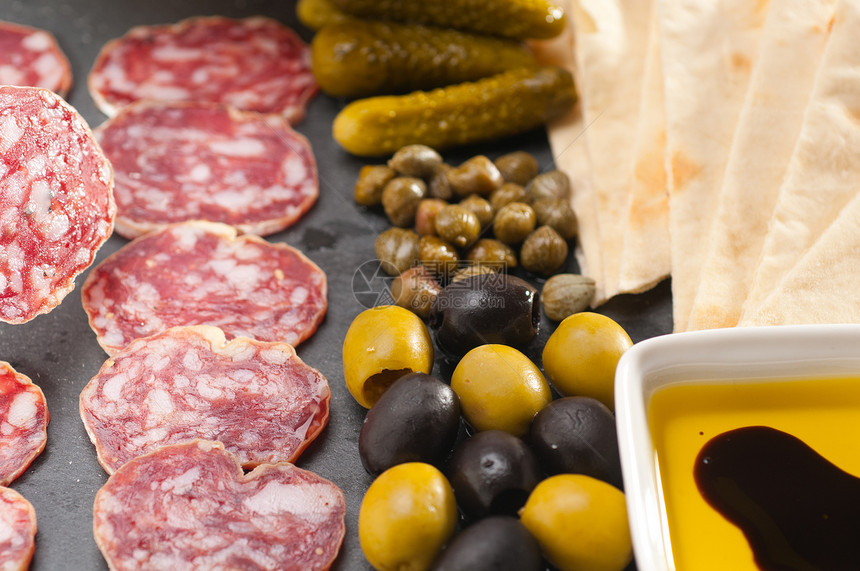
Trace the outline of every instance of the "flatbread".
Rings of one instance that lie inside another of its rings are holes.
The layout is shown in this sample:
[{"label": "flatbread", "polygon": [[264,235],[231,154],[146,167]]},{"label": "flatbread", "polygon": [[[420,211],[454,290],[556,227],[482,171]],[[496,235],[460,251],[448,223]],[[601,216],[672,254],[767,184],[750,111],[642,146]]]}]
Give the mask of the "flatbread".
[{"label": "flatbread", "polygon": [[627,210],[632,174],[635,140],[630,134],[630,126],[638,123],[645,59],[648,45],[649,19],[653,2],[649,0],[575,0],[569,17],[573,20],[575,38],[574,51],[583,118],[587,126],[585,137],[592,168],[603,276],[595,279],[603,284],[593,302],[598,305],[617,294],[623,238],[627,224]]},{"label": "flatbread", "polygon": [[648,290],[667,277],[671,272],[670,241],[668,222],[669,209],[666,166],[665,161],[666,140],[663,83],[658,16],[656,9],[652,9],[648,46],[644,68],[638,123],[635,138],[631,185],[629,194],[618,282],[618,293],[638,293]]},{"label": "flatbread", "polygon": [[[860,221],[860,194],[856,194],[850,203],[844,207],[835,220],[800,260],[787,274],[776,289],[753,311],[743,317],[740,325],[766,325],[844,323],[860,323],[860,262],[857,257],[860,250],[860,233],[858,225]],[[858,19],[854,24],[853,29],[859,24]]]},{"label": "flatbread", "polygon": [[790,158],[802,126],[804,114],[827,42],[837,0],[771,0],[759,51],[734,138],[719,199],[717,214],[712,226],[709,242],[687,328],[691,330],[735,326],[761,253],[768,226]]},{"label": "flatbread", "polygon": [[666,107],[667,161],[669,166],[670,224],[674,330],[684,331],[697,288],[701,268],[735,129],[749,81],[768,7],[769,0],[660,0],[661,44]]},{"label": "flatbread", "polygon": [[837,216],[840,211],[857,193],[860,186],[860,59],[860,44],[857,40],[857,31],[860,27],[860,0],[839,0],[834,24],[803,121],[803,125],[780,191],[749,294],[743,306],[742,321],[748,322],[759,311],[755,308],[779,285],[781,280]]}]

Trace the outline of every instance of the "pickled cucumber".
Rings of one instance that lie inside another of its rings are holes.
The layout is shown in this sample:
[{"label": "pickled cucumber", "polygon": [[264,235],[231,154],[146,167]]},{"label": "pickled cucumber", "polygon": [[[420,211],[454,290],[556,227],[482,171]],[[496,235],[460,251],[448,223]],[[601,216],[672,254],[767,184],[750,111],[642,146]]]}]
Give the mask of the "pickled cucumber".
[{"label": "pickled cucumber", "polygon": [[527,38],[546,39],[559,35],[564,27],[564,11],[559,4],[551,0],[329,0],[345,13],[372,19],[383,19],[448,27],[488,34],[523,39]]},{"label": "pickled cucumber", "polygon": [[326,26],[319,31],[312,40],[312,69],[320,88],[329,95],[340,97],[362,97],[372,95],[405,93],[409,91],[433,88],[487,77],[511,69],[534,65],[533,55],[521,42],[478,35],[462,31],[409,24],[355,20]]},{"label": "pickled cucumber", "polygon": [[477,81],[458,84],[429,91],[419,91],[400,96],[380,96],[356,100],[345,107],[335,118],[333,125],[333,138],[348,152],[361,156],[376,156],[390,154],[408,144],[423,144],[438,150],[516,134],[536,127],[560,115],[573,106],[577,97],[572,74],[560,67],[548,66],[537,68],[520,68]]},{"label": "pickled cucumber", "polygon": [[330,0],[299,0],[296,5],[296,13],[300,22],[307,27],[313,30],[319,30],[327,25],[354,19],[340,10],[332,4]]}]

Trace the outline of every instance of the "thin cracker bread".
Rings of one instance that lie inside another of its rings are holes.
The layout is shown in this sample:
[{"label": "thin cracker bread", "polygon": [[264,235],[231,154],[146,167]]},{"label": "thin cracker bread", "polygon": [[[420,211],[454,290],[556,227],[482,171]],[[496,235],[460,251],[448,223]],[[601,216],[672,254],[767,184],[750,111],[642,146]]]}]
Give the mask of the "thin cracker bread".
[{"label": "thin cracker bread", "polygon": [[661,43],[664,83],[670,204],[669,220],[671,247],[674,330],[684,331],[697,288],[701,268],[735,129],[745,95],[769,3],[765,0],[660,0]]},{"label": "thin cracker bread", "polygon": [[747,321],[758,312],[756,308],[780,283],[782,279],[838,215],[841,209],[857,194],[860,176],[860,48],[856,32],[860,27],[860,2],[856,0],[839,0],[833,28],[813,89],[813,93],[803,119],[803,125],[780,191],[749,294],[743,306],[741,321]]},{"label": "thin cracker bread", "polygon": [[762,250],[768,225],[783,179],[803,122],[804,111],[809,101],[814,81],[827,42],[837,0],[771,0],[759,51],[734,138],[719,199],[717,214],[712,226],[709,242],[687,328],[691,330],[735,326],[737,322]]}]

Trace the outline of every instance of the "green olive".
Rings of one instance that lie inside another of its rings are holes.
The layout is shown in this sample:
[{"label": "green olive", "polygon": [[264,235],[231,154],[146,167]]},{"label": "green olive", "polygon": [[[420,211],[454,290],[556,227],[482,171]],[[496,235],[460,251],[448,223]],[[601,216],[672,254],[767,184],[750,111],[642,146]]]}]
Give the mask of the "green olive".
[{"label": "green olive", "polygon": [[471,194],[488,195],[502,185],[504,180],[496,165],[488,158],[482,155],[478,155],[469,159],[460,165],[448,171],[447,176],[452,189],[457,196],[465,197]]},{"label": "green olive", "polygon": [[415,221],[415,230],[420,236],[429,235],[436,235],[435,220],[438,212],[448,204],[446,201],[434,198],[425,198],[420,201],[416,212]]},{"label": "green olive", "polygon": [[477,195],[473,194],[460,201],[459,205],[473,212],[478,219],[481,229],[487,228],[492,222],[494,215],[494,211],[489,201]]},{"label": "green olive", "polygon": [[476,265],[484,266],[492,268],[497,271],[503,271],[517,266],[517,259],[515,251],[509,246],[498,240],[492,239],[480,239],[472,245],[466,255],[466,259]]},{"label": "green olive", "polygon": [[361,503],[358,519],[358,532],[360,544],[365,556],[374,569],[382,571],[424,571],[430,568],[434,560],[455,531],[457,520],[457,506],[450,483],[438,469],[429,464],[420,462],[407,462],[388,469],[371,483]]},{"label": "green olive", "polygon": [[385,212],[392,224],[399,227],[407,227],[413,225],[419,202],[427,194],[426,185],[423,180],[412,177],[396,177],[389,181],[385,186],[382,193],[382,204]]},{"label": "green olive", "polygon": [[495,213],[499,211],[502,207],[513,202],[527,202],[527,198],[525,190],[523,186],[519,184],[511,182],[506,182],[498,189],[492,192],[489,199]]},{"label": "green olive", "polygon": [[537,366],[522,353],[510,346],[498,344],[487,344],[472,349],[458,363],[451,377],[451,386],[460,398],[462,415],[478,431],[494,429],[502,430],[518,436],[526,435],[532,420],[537,413],[552,400],[550,388]]},{"label": "green olive", "polygon": [[558,232],[560,236],[566,240],[573,238],[578,233],[578,224],[576,216],[569,200],[561,198],[544,198],[535,201],[532,205],[536,215],[537,225],[541,226],[545,225],[551,227]]},{"label": "green olive", "polygon": [[523,186],[538,174],[539,170],[538,162],[534,156],[527,152],[523,151],[516,151],[497,158],[495,164],[502,175],[505,181],[516,183]]},{"label": "green olive", "polygon": [[513,202],[506,205],[499,210],[496,215],[493,224],[493,230],[497,239],[507,244],[512,245],[519,244],[535,229],[536,223],[536,218],[534,210],[527,204],[519,202]]},{"label": "green olive", "polygon": [[430,373],[434,360],[434,351],[429,332],[423,321],[411,311],[394,305],[387,305],[368,309],[359,314],[351,323],[344,338],[342,355],[345,382],[350,393],[360,405],[370,408],[391,384],[403,375],[415,372]]},{"label": "green olive", "polygon": [[522,244],[520,255],[521,264],[526,270],[544,275],[550,275],[558,271],[565,263],[568,253],[567,243],[555,230],[548,226],[541,226],[529,235]]},{"label": "green olive", "polygon": [[530,202],[534,202],[543,198],[560,198],[569,199],[570,195],[570,182],[568,177],[563,171],[553,170],[538,175],[531,180],[526,187],[526,192]]},{"label": "green olive", "polygon": [[418,254],[420,263],[431,271],[434,275],[444,279],[456,272],[459,266],[460,259],[457,251],[455,247],[437,236],[431,236],[427,235],[421,237],[419,241],[419,250]]},{"label": "green olive", "polygon": [[375,206],[381,204],[383,191],[386,185],[396,176],[396,172],[392,169],[384,165],[366,165],[361,169],[354,188],[354,198],[357,203],[366,206]]},{"label": "green olive", "polygon": [[420,240],[418,234],[412,230],[401,228],[390,228],[379,234],[375,242],[375,252],[383,270],[390,275],[397,275],[411,267],[418,261],[420,250]]},{"label": "green olive", "polygon": [[479,238],[481,225],[476,215],[469,209],[459,205],[447,205],[438,212],[435,219],[435,228],[439,237],[457,247],[467,247]]},{"label": "green olive", "polygon": [[388,166],[402,175],[411,177],[426,178],[432,175],[438,166],[442,163],[442,159],[438,152],[428,146],[419,144],[415,144],[405,146],[398,150],[388,162]]}]

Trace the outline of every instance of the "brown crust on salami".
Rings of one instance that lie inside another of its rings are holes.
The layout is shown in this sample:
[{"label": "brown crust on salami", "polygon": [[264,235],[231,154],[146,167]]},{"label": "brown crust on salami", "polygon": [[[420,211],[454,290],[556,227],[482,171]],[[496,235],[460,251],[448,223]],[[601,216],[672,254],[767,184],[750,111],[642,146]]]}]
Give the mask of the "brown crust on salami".
[{"label": "brown crust on salami", "polygon": [[68,59],[51,33],[40,29],[4,21],[0,21],[0,85],[10,85],[40,87],[51,90],[63,97],[67,95],[72,85],[72,71]]},{"label": "brown crust on salami", "polygon": [[136,338],[146,337],[175,326],[206,324],[221,328],[228,339],[242,336],[264,341],[278,341],[296,345],[311,335],[323,319],[327,306],[327,285],[325,273],[298,250],[283,243],[272,243],[253,235],[238,235],[234,228],[220,223],[188,222],[173,225],[137,238],[104,260],[90,272],[82,288],[82,303],[100,344],[108,354],[113,354]]},{"label": "brown crust on salami", "polygon": [[308,103],[318,90],[311,69],[309,48],[291,29],[274,20],[260,16],[238,19],[214,16],[189,18],[170,25],[138,26],[103,47],[89,75],[89,90],[99,109],[111,117],[120,107],[142,99],[162,101],[203,101],[219,103],[245,110],[281,115],[294,125],[304,117]]},{"label": "brown crust on salami", "polygon": [[47,89],[24,87],[0,86],[0,322],[23,323],[56,307],[74,287],[75,277],[90,266],[98,250],[111,234],[115,213],[111,167],[82,117],[60,97]]},{"label": "brown crust on salami", "polygon": [[94,505],[94,538],[110,568],[115,571],[154,569],[270,569],[303,571],[328,569],[336,558],[345,534],[345,501],[343,493],[335,484],[313,473],[288,463],[262,465],[245,475],[235,458],[218,443],[198,440],[188,443],[167,446],[129,461],[117,471],[96,494]]},{"label": "brown crust on salami", "polygon": [[113,166],[117,207],[116,231],[129,239],[172,223],[193,220],[203,220],[227,223],[245,233],[269,235],[287,228],[311,208],[319,193],[316,164],[310,143],[280,116],[245,112],[211,103],[173,103],[139,102],[126,107],[95,130],[95,135]]},{"label": "brown crust on salami", "polygon": [[29,377],[17,372],[8,362],[0,361],[0,486],[6,486],[22,474],[41,453],[46,446],[49,415],[46,400],[42,391]]},{"label": "brown crust on salami", "polygon": [[199,439],[221,441],[247,470],[264,463],[293,462],[328,422],[331,393],[325,376],[299,359],[291,345],[237,338],[227,342],[221,329],[209,326],[173,327],[162,333],[134,341],[106,362],[80,394],[80,413],[87,432],[96,447],[100,464],[111,474],[129,460],[165,445]]},{"label": "brown crust on salami", "polygon": [[35,548],[35,536],[37,532],[37,523],[35,511],[30,502],[19,493],[9,488],[0,487],[0,568],[4,571],[24,571],[29,568]]}]

